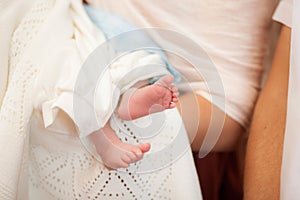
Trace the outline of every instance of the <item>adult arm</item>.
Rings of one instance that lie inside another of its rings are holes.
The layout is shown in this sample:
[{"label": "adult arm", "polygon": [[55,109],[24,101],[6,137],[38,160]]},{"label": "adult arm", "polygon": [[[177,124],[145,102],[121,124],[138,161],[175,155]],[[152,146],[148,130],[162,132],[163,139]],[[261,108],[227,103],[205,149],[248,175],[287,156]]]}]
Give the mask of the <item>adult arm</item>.
[{"label": "adult arm", "polygon": [[246,200],[251,199],[259,200],[262,199],[271,199],[275,200],[280,198],[280,176],[282,157],[284,134],[286,118],[287,98],[289,67],[291,31],[287,26],[283,26],[280,35],[274,57],[272,67],[269,76],[257,102],[254,113],[253,120],[251,125],[249,138],[247,148],[245,170],[244,188]]}]

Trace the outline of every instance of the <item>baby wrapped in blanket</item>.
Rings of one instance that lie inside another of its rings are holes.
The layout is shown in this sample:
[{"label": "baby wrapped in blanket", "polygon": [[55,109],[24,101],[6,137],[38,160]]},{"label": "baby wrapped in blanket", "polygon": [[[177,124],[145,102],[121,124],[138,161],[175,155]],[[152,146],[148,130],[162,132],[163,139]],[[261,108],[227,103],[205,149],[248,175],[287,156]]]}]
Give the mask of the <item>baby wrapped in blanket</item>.
[{"label": "baby wrapped in blanket", "polygon": [[[19,13],[20,4],[28,8],[24,16],[20,16],[20,22],[14,26],[10,41],[9,61],[7,78],[8,82],[0,113],[1,146],[6,150],[1,152],[0,199],[107,199],[154,199],[158,198],[173,199],[201,199],[200,189],[186,133],[177,110],[173,109],[156,114],[166,116],[165,126],[155,140],[140,140],[140,142],[151,143],[151,151],[167,147],[173,140],[174,133],[178,133],[178,140],[185,142],[179,144],[181,148],[171,146],[164,151],[150,152],[143,161],[130,166],[138,168],[142,172],[151,170],[151,173],[125,173],[117,171],[110,172],[90,154],[86,151],[78,135],[77,127],[80,131],[80,136],[87,135],[104,127],[113,112],[97,112],[105,110],[102,97],[111,100],[109,91],[114,84],[110,81],[104,91],[98,89],[95,96],[97,116],[100,122],[94,127],[88,125],[92,118],[90,114],[86,119],[83,112],[77,113],[76,109],[87,108],[78,106],[75,100],[85,97],[77,94],[83,91],[88,92],[93,85],[79,85],[79,91],[75,89],[79,74],[85,75],[82,71],[84,62],[91,53],[106,40],[102,32],[95,27],[87,15],[80,0],[66,0],[62,1],[48,0],[35,0],[31,1],[8,1],[14,9],[10,16],[0,15],[1,19],[7,20]],[[152,55],[144,51],[127,54],[127,63],[124,55],[122,62],[114,62],[115,68],[121,63],[129,67],[133,67],[132,63],[154,63],[153,67],[136,67],[145,71],[144,76],[138,76],[136,82],[154,77],[162,77],[169,74],[165,64],[158,54],[152,61],[145,62]],[[89,81],[93,75],[98,78],[97,69],[101,67],[101,63],[97,64],[85,80]],[[88,123],[78,123],[77,116],[83,116]],[[121,95],[128,88],[122,87],[116,87],[114,91],[119,90]],[[129,83],[130,79],[126,76],[121,85]],[[130,143],[135,144],[141,143],[129,139]],[[136,135],[145,132],[133,130]],[[112,73],[108,78],[112,78],[117,73]],[[127,141],[124,133],[122,140]],[[139,73],[129,73],[133,76]],[[151,184],[144,184],[151,180]],[[131,121],[125,122],[130,125]]]},{"label": "baby wrapped in blanket", "polygon": [[[149,143],[137,145],[123,143],[114,132],[109,123],[109,119],[113,110],[117,110],[117,114],[121,120],[131,120],[142,117],[151,113],[159,112],[166,109],[175,108],[178,95],[178,90],[176,86],[172,84],[175,78],[176,83],[180,79],[179,75],[168,63],[165,55],[143,31],[138,30],[126,21],[112,14],[87,6],[85,8],[89,16],[94,23],[103,33],[108,40],[108,44],[112,49],[114,56],[110,57],[119,57],[105,69],[96,93],[97,104],[96,108],[98,117],[98,123],[102,128],[93,132],[86,130],[79,130],[82,136],[89,134],[103,163],[110,168],[126,168],[131,163],[138,161],[142,158],[144,153],[149,151],[150,147]],[[159,50],[144,50],[130,51],[130,49],[140,45],[144,45],[149,48],[149,46]],[[88,117],[82,121],[83,127],[87,124]],[[119,105],[115,104],[119,99],[121,94]]]}]

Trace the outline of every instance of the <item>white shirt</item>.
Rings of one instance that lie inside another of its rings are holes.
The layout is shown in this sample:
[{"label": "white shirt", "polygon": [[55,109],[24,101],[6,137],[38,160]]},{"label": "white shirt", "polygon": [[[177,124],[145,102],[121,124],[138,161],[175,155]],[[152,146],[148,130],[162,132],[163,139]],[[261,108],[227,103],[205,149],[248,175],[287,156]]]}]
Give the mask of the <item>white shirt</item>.
[{"label": "white shirt", "polygon": [[[213,97],[225,99],[225,106],[220,102],[211,102],[243,126],[247,127],[250,121],[252,110],[254,106],[260,85],[267,40],[271,26],[271,17],[275,9],[277,2],[276,0],[261,1],[261,0],[226,1],[220,0],[190,0],[186,1],[162,0],[153,0],[149,1],[129,0],[124,1],[114,0],[90,0],[91,4],[121,16],[137,26],[142,28],[147,27],[156,27],[176,31],[191,39],[203,48],[212,60],[216,67],[221,77],[225,95],[220,93],[213,93],[206,88],[206,81],[196,73],[192,66],[175,57],[170,57],[171,62],[183,76],[187,77],[195,93],[196,93],[211,101]],[[219,80],[208,80],[212,82]]]}]

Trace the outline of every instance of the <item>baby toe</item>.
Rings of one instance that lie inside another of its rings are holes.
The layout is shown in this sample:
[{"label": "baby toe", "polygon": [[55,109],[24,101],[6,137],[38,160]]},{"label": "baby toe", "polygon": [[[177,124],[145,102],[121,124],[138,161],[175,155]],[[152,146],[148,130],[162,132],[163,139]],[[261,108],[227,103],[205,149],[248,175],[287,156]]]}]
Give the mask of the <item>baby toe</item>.
[{"label": "baby toe", "polygon": [[178,102],[178,98],[177,97],[173,97],[172,100],[172,102],[177,103]]},{"label": "baby toe", "polygon": [[128,163],[124,161],[120,158],[120,160],[114,162],[104,163],[105,167],[109,170],[114,170],[120,168],[125,168],[129,167],[129,163]]},{"label": "baby toe", "polygon": [[170,110],[171,109],[176,107],[176,103],[175,102],[171,102],[169,106]]},{"label": "baby toe", "polygon": [[130,163],[131,161],[131,159],[129,155],[129,153],[130,152],[126,153],[125,154],[121,156],[121,160],[126,163]]},{"label": "baby toe", "polygon": [[145,153],[149,151],[151,147],[152,146],[148,143],[144,143],[146,144],[140,144],[139,147],[143,154],[144,153]]},{"label": "baby toe", "polygon": [[142,159],[144,154],[140,148],[139,147],[135,149],[133,150],[135,151],[133,151],[135,155],[135,162],[136,162]]},{"label": "baby toe", "polygon": [[128,168],[129,167],[129,163],[125,162],[120,162],[118,167],[114,169],[123,168]]},{"label": "baby toe", "polygon": [[172,84],[170,88],[173,93],[178,92],[178,90],[177,86],[173,85]]},{"label": "baby toe", "polygon": [[117,169],[115,168],[113,168],[107,165],[105,165],[106,169],[110,171],[113,170]]},{"label": "baby toe", "polygon": [[178,97],[179,96],[179,92],[173,92],[172,95],[174,97]]},{"label": "baby toe", "polygon": [[140,156],[144,154],[143,153],[139,145],[138,147],[133,149],[132,151],[136,156]]},{"label": "baby toe", "polygon": [[135,154],[134,158],[132,159],[132,163],[137,162],[143,158],[143,153],[139,153],[141,154]]},{"label": "baby toe", "polygon": [[128,152],[127,154],[130,159],[130,163],[135,162],[136,162],[136,157],[137,157],[134,152]]}]

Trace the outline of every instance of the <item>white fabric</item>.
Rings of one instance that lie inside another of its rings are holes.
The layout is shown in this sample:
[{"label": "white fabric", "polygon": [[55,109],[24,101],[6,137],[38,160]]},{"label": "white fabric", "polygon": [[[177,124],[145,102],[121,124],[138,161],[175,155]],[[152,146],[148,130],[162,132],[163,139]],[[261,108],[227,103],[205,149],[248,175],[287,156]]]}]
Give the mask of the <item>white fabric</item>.
[{"label": "white fabric", "polygon": [[273,18],[274,20],[282,23],[289,27],[292,27],[292,19],[293,5],[292,1],[294,0],[284,0],[280,2],[273,16]]},{"label": "white fabric", "polygon": [[[31,133],[31,144],[30,155],[31,159],[30,168],[30,199],[104,199],[124,199],[129,200],[140,199],[144,200],[159,199],[169,199],[180,200],[185,198],[193,200],[201,200],[200,186],[197,180],[197,174],[193,164],[193,159],[185,132],[181,132],[183,139],[182,143],[186,148],[180,157],[172,157],[170,152],[169,161],[170,165],[165,168],[145,173],[134,173],[144,165],[142,161],[133,165],[129,171],[108,171],[87,152],[79,139],[73,135],[59,134],[52,131],[46,131],[42,125],[42,119],[40,115],[35,115],[31,122],[34,129]],[[170,143],[173,139],[175,131],[182,123],[177,110],[169,110],[167,116],[165,127],[160,135],[151,141],[152,151],[157,151]],[[128,142],[137,143],[133,136],[142,134],[134,132],[134,135],[129,136],[121,133],[120,137]],[[163,162],[158,151],[158,155],[151,163],[147,162],[148,166],[155,165],[159,165]],[[177,150],[172,149],[172,152]]]},{"label": "white fabric", "polygon": [[1,0],[0,3],[0,36],[1,34],[0,41],[1,46],[0,51],[0,106],[2,103],[2,101],[6,90],[8,78],[9,68],[8,70],[9,54],[10,41],[12,34],[18,24],[24,15],[30,7],[34,1],[35,0],[29,0],[25,2],[23,0],[22,2],[15,0]]},{"label": "white fabric", "polygon": [[[2,19],[8,21],[15,18],[14,15],[21,14],[16,18],[20,17],[21,24],[11,28],[14,32],[13,38],[4,42],[11,44],[10,59],[10,65],[8,66],[10,73],[8,77],[10,78],[3,102],[0,115],[1,136],[0,140],[3,151],[1,151],[1,185],[1,199],[7,199],[24,198],[17,195],[18,188],[26,188],[26,182],[20,174],[26,173],[28,155],[28,135],[30,127],[29,122],[33,107],[32,99],[33,91],[34,81],[38,74],[40,67],[47,67],[40,65],[49,62],[48,55],[55,52],[50,50],[57,48],[56,44],[71,37],[70,32],[70,28],[68,19],[66,15],[70,5],[71,1],[60,1],[60,6],[55,7],[50,14],[49,9],[54,6],[54,1],[41,1],[35,2],[33,7],[29,0],[24,8],[31,8],[24,18],[22,9],[18,12],[19,4],[17,3],[10,5],[14,7],[13,12],[6,16],[1,16]],[[56,31],[65,30],[59,34]],[[25,181],[24,185],[19,186],[23,181]],[[76,6],[73,0],[72,6]],[[40,61],[46,61],[42,64]],[[7,43],[3,45],[9,46]],[[41,49],[41,44],[44,44]],[[47,23],[45,20],[47,17]],[[94,38],[97,38],[95,34]],[[4,59],[6,55],[3,55]]]},{"label": "white fabric", "polygon": [[[8,18],[1,15],[1,22],[10,19],[19,14],[20,22],[11,27],[12,38],[6,35],[7,40],[5,46],[11,41],[10,49],[9,64],[4,65],[10,70],[6,77],[9,81],[7,86],[3,83],[5,94],[1,108],[0,119],[0,142],[2,149],[0,153],[0,199],[85,199],[89,198],[112,199],[111,194],[116,199],[149,199],[159,197],[170,199],[183,199],[182,195],[188,194],[190,199],[201,199],[200,189],[190,149],[188,148],[178,160],[172,160],[174,164],[154,173],[133,176],[134,174],[114,172],[109,172],[89,154],[85,150],[78,137],[76,127],[73,120],[72,99],[74,83],[83,62],[95,47],[104,40],[102,33],[97,30],[90,21],[83,8],[81,0],[66,0],[62,1],[48,0],[36,0],[33,5],[28,2],[24,8],[31,8],[24,17],[26,11],[18,13],[17,5],[12,3],[13,11]],[[178,113],[175,109],[168,115],[169,119],[168,137],[173,136],[172,125],[182,124]],[[188,144],[185,131],[181,132],[185,138],[187,148]],[[9,60],[4,52],[0,57]],[[182,176],[189,177],[184,182]],[[1,8],[7,4],[0,4]]]},{"label": "white fabric", "polygon": [[[271,25],[271,17],[277,3],[276,0],[265,1],[257,0],[230,1],[216,0],[187,0],[189,1],[159,0],[146,1],[132,0],[121,1],[115,0],[89,0],[91,4],[119,15],[139,27],[157,27],[175,31],[181,33],[191,39],[205,50],[215,64],[222,79],[225,92],[225,108],[220,102],[212,102],[240,124],[246,128],[249,123],[253,107],[255,102],[260,85],[261,76],[263,69],[262,63],[266,48],[266,42]],[[188,78],[194,91],[210,101],[212,95],[223,98],[223,94],[211,94],[207,89],[203,79],[189,64],[173,56],[169,59],[173,65],[183,76]],[[213,82],[218,80],[208,80]]]},{"label": "white fabric", "polygon": [[292,28],[291,43],[291,48],[289,78],[288,96],[287,109],[287,114],[285,134],[281,173],[281,185],[280,198],[283,200],[294,200],[299,199],[300,193],[299,189],[300,185],[299,183],[300,177],[300,164],[299,160],[300,156],[300,147],[299,143],[300,141],[299,128],[300,114],[299,109],[300,95],[299,91],[300,81],[300,56],[299,58],[300,48],[300,1],[298,0],[294,1],[290,0],[286,0],[281,2],[274,16],[274,19]]}]

